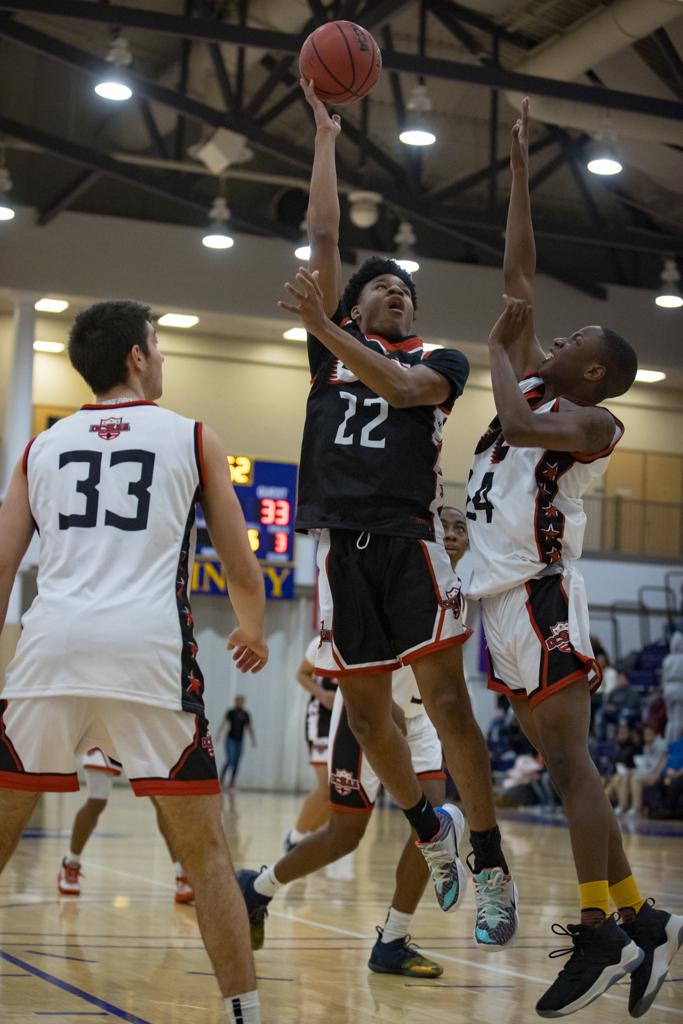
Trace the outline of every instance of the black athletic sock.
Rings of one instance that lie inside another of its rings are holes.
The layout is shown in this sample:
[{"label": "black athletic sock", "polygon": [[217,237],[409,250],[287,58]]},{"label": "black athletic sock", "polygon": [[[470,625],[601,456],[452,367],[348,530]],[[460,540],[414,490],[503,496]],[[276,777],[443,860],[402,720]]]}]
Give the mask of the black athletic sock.
[{"label": "black athletic sock", "polygon": [[509,874],[508,865],[502,852],[500,831],[497,825],[490,829],[482,831],[470,831],[470,840],[474,855],[474,864],[473,873],[478,874],[481,870],[501,867],[505,874]]},{"label": "black athletic sock", "polygon": [[438,832],[440,828],[440,822],[433,807],[427,798],[423,795],[420,800],[414,807],[407,809],[402,809],[404,814],[417,835],[420,842],[428,842],[432,840]]}]

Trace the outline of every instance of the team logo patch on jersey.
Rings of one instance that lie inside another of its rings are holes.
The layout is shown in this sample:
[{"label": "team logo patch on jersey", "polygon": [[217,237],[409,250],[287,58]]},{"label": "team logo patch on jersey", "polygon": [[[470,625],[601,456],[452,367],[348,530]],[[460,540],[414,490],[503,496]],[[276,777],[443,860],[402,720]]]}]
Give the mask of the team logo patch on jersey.
[{"label": "team logo patch on jersey", "polygon": [[339,769],[329,774],[330,782],[337,794],[341,796],[348,796],[354,791],[360,791],[360,785],[359,780],[354,777],[351,772],[345,769]]},{"label": "team logo patch on jersey", "polygon": [[339,383],[350,383],[357,382],[359,378],[339,360],[336,360],[332,368],[328,382],[332,384]]},{"label": "team logo patch on jersey", "polygon": [[461,595],[461,588],[459,584],[446,591],[444,607],[451,609],[455,618],[458,619],[460,618],[462,604]]},{"label": "team logo patch on jersey", "polygon": [[333,636],[332,631],[324,627],[324,623],[321,623],[319,647],[321,647],[324,642],[332,642]]},{"label": "team logo patch on jersey", "polygon": [[565,653],[571,653],[572,649],[569,634],[569,628],[568,621],[563,622],[558,622],[551,627],[551,634],[545,641],[546,648],[550,653],[554,650],[559,650]]},{"label": "team logo patch on jersey", "polygon": [[212,759],[215,758],[215,754],[213,742],[211,735],[207,735],[202,737],[201,744],[202,748],[207,751],[207,752]]},{"label": "team logo patch on jersey", "polygon": [[130,424],[123,421],[123,417],[109,417],[101,419],[100,423],[90,425],[89,432],[97,433],[100,438],[106,440],[110,440],[118,438],[122,432],[126,432],[130,430]]}]

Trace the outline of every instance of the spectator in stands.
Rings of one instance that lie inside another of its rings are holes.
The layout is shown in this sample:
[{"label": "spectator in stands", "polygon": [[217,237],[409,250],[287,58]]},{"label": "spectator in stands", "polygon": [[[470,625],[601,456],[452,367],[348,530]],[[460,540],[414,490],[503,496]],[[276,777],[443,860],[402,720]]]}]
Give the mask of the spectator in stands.
[{"label": "spectator in stands", "polygon": [[627,767],[625,771],[617,773],[614,777],[612,791],[616,794],[618,802],[615,809],[616,814],[627,813],[633,816],[641,811],[643,788],[656,784],[659,779],[667,757],[667,744],[664,738],[656,733],[651,726],[645,725],[643,734],[644,744],[641,753],[633,752],[634,768]]},{"label": "spectator in stands", "polygon": [[600,714],[603,738],[609,732],[613,732],[617,725],[624,722],[632,726],[636,724],[640,718],[642,702],[640,694],[636,688],[632,685],[628,676],[623,672],[619,672],[616,685],[603,702]]},{"label": "spectator in stands", "polygon": [[662,694],[662,690],[659,686],[651,695],[643,716],[643,726],[650,726],[656,735],[662,737],[665,735],[667,723],[667,715],[666,704]]},{"label": "spectator in stands", "polygon": [[655,817],[672,817],[683,816],[683,734],[669,744],[667,754],[663,764],[658,783],[644,792],[644,802]]},{"label": "spectator in stands", "polygon": [[540,798],[535,785],[540,779],[544,771],[543,759],[533,749],[531,753],[524,753],[517,756],[513,766],[508,770],[502,783],[502,793],[496,797],[496,803],[500,806],[528,806],[536,804]]},{"label": "spectator in stands", "polygon": [[606,695],[610,694],[617,684],[618,676],[618,672],[612,665],[606,650],[600,641],[595,637],[591,637],[591,643],[596,660],[601,667],[603,676],[601,687],[596,693],[602,695],[603,702]]},{"label": "spectator in stands", "polygon": [[677,631],[672,634],[670,645],[670,652],[663,660],[661,674],[662,689],[667,713],[667,724],[665,737],[668,742],[672,742],[681,735],[683,728],[683,633]]}]

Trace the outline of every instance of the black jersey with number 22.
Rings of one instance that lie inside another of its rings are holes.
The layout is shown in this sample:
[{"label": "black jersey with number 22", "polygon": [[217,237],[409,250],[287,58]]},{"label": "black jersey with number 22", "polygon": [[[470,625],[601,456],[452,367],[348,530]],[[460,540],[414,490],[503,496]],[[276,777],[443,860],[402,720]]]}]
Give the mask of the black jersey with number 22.
[{"label": "black jersey with number 22", "polygon": [[425,354],[422,340],[414,335],[393,343],[377,335],[364,335],[352,320],[335,314],[334,321],[360,343],[408,368],[422,363],[445,377],[451,385],[450,397],[440,406],[394,407],[364,384],[314,337],[308,336],[308,350],[312,381],[307,406],[300,461],[297,529],[345,529],[432,540],[435,534],[435,517],[443,501],[440,455],[443,426],[455,402],[463,390],[470,370],[466,357],[455,349],[437,349]]}]

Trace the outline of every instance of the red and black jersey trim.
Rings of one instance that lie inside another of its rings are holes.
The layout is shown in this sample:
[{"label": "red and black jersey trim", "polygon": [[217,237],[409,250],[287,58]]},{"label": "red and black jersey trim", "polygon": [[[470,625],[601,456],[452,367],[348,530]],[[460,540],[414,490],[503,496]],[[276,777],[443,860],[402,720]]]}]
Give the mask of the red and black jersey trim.
[{"label": "red and black jersey trim", "polygon": [[22,457],[22,471],[24,476],[27,477],[28,475],[28,461],[31,448],[37,437],[33,437],[28,443],[25,448]]},{"label": "red and black jersey trim", "polygon": [[622,438],[624,434],[625,430],[623,423],[612,413],[608,410],[604,410],[609,413],[619,431],[618,436],[614,437],[611,443],[604,449],[598,452],[590,454],[576,452],[572,453],[575,460],[584,464],[589,464],[598,460],[609,456]]},{"label": "red and black jersey trim", "polygon": [[180,550],[176,580],[176,598],[182,642],[181,663],[181,707],[185,711],[204,716],[203,694],[204,690],[204,678],[196,659],[198,649],[193,630],[193,619],[189,597],[190,583],[189,578],[190,544],[195,518],[195,505],[199,498],[198,488],[192,500]]},{"label": "red and black jersey trim", "polygon": [[204,457],[203,436],[203,423],[200,421],[195,421],[194,426],[194,450],[199,479],[199,487],[203,490],[206,484],[206,478]]},{"label": "red and black jersey trim", "polygon": [[337,810],[354,813],[367,813],[372,812],[373,806],[363,789],[361,782],[361,775],[363,752],[349,724],[345,705],[341,712],[333,739],[332,751],[329,760],[329,802]]},{"label": "red and black jersey trim", "polygon": [[534,519],[534,533],[540,561],[550,565],[560,562],[562,557],[562,542],[565,526],[565,515],[555,506],[554,501],[558,493],[560,479],[575,463],[575,457],[569,452],[560,452],[544,451],[535,468],[535,477],[537,489]]},{"label": "red and black jersey trim", "polygon": [[85,404],[81,407],[81,411],[100,410],[115,410],[125,408],[129,408],[137,406],[149,406],[158,407],[156,402],[141,400],[132,400],[127,402],[112,402],[100,404]]},{"label": "red and black jersey trim", "polygon": [[[491,456],[491,464],[497,464],[503,461],[510,447],[505,442],[499,417],[495,417],[491,422],[475,448],[475,455],[481,454],[493,446],[495,446]],[[545,388],[542,384],[522,394],[532,410],[534,410],[544,401]]]}]

